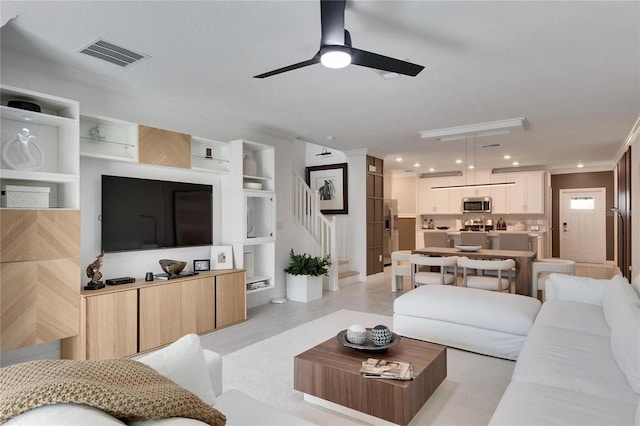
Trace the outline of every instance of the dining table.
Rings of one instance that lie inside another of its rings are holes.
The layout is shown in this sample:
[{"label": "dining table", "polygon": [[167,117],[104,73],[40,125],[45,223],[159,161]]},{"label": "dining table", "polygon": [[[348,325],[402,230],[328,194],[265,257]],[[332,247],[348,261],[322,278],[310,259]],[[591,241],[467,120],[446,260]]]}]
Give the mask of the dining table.
[{"label": "dining table", "polygon": [[536,256],[536,252],[528,251],[505,250],[483,249],[479,249],[475,251],[464,251],[454,247],[427,247],[413,250],[411,253],[432,256],[465,256],[471,259],[491,259],[495,260],[514,259],[516,264],[516,273],[514,281],[515,285],[515,293],[520,295],[531,296],[532,264]]}]

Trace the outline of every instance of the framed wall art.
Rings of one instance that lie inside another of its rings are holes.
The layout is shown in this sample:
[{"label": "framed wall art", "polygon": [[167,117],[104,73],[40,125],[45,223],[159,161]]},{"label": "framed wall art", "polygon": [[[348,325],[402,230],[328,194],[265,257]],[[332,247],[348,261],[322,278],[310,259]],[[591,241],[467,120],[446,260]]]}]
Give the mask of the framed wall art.
[{"label": "framed wall art", "polygon": [[233,267],[233,254],[232,245],[226,246],[211,246],[211,270],[232,269]]},{"label": "framed wall art", "polygon": [[347,163],[342,163],[338,164],[306,167],[306,182],[313,191],[318,191],[320,195],[320,209],[323,214],[348,214],[348,184]]},{"label": "framed wall art", "polygon": [[193,261],[193,268],[194,272],[209,271],[210,269],[210,259],[197,259]]}]

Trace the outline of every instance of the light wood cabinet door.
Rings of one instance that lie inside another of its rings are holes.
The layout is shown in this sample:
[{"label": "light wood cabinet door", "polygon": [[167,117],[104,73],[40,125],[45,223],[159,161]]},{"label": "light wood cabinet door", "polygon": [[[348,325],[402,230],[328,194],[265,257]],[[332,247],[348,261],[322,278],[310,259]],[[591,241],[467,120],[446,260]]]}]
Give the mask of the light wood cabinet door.
[{"label": "light wood cabinet door", "polygon": [[77,335],[79,331],[79,318],[80,258],[0,263],[0,327],[1,351],[7,351]]},{"label": "light wood cabinet door", "polygon": [[220,328],[246,320],[247,316],[246,311],[246,295],[245,272],[236,272],[233,273],[216,276],[216,328]]},{"label": "light wood cabinet door", "polygon": [[190,169],[191,167],[191,136],[186,134],[140,125],[138,125],[138,134],[139,162],[147,164],[176,167]]},{"label": "light wood cabinet door", "polygon": [[168,344],[173,342],[182,336],[181,317],[181,285],[177,283],[144,288],[139,289],[139,350],[144,351]]},{"label": "light wood cabinet door", "polygon": [[0,262],[8,262],[66,258],[73,257],[80,257],[80,212],[76,210],[51,210],[0,209]]},{"label": "light wood cabinet door", "polygon": [[201,334],[215,330],[215,277],[206,278],[191,280],[181,283],[181,320],[182,334],[196,333]]},{"label": "light wood cabinet door", "polygon": [[86,359],[98,359],[119,358],[133,355],[137,353],[137,314],[138,294],[137,290],[130,290],[121,292],[107,294],[86,298]]}]

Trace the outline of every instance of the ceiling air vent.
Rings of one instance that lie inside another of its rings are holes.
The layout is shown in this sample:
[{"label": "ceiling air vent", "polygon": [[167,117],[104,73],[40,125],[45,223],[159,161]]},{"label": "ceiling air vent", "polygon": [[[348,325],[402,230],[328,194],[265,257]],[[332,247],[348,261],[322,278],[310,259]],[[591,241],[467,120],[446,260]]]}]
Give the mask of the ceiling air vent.
[{"label": "ceiling air vent", "polygon": [[80,53],[88,55],[111,63],[123,67],[127,67],[135,64],[148,58],[147,55],[137,53],[104,40],[99,39],[80,49]]}]

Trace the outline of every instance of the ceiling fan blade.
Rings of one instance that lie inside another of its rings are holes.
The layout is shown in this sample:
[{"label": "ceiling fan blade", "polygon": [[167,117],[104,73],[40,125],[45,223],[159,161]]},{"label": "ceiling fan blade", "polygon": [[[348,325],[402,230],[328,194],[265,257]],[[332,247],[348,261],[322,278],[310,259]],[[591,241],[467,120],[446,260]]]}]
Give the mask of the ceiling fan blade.
[{"label": "ceiling fan blade", "polygon": [[357,65],[401,74],[415,77],[418,74],[424,69],[424,66],[419,65],[374,53],[352,48],[351,51],[351,63]]},{"label": "ceiling fan blade", "polygon": [[332,45],[344,45],[345,41],[345,27],[344,20],[346,0],[321,0],[321,46]]},{"label": "ceiling fan blade", "polygon": [[260,78],[260,79],[268,77],[282,73],[290,71],[304,67],[315,64],[320,62],[319,55],[316,54],[312,59],[291,65],[271,71],[261,74],[255,76],[252,78]]}]

